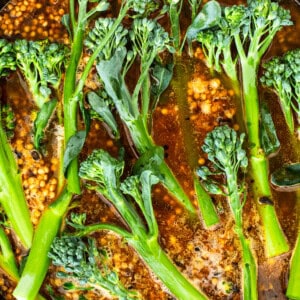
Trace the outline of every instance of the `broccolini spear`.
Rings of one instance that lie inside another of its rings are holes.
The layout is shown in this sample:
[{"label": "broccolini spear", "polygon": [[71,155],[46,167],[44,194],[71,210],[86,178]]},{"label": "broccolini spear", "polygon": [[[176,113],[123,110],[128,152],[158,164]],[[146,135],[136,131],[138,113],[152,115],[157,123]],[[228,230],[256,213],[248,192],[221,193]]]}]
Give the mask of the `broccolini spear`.
[{"label": "broccolini spear", "polygon": [[[107,60],[100,60],[96,67],[102,81],[103,81],[105,90],[112,100],[121,119],[127,127],[129,131],[134,145],[140,155],[140,165],[144,165],[151,160],[155,161],[150,168],[160,179],[162,183],[189,211],[194,212],[194,208],[189,199],[166,163],[163,159],[163,148],[156,146],[148,130],[148,121],[151,113],[150,106],[150,87],[149,74],[151,65],[158,54],[166,49],[171,51],[174,49],[170,45],[170,40],[168,35],[160,25],[154,20],[144,19],[135,19],[129,34],[133,47],[133,51],[127,51],[125,47],[117,47],[116,41],[119,41],[118,36],[125,36],[118,31],[116,32],[117,36],[110,39],[107,48],[111,49],[111,58]],[[125,75],[132,60],[138,54],[141,60],[140,69],[140,75],[132,94],[131,95],[125,82]],[[109,30],[103,26],[97,29],[96,35],[100,35],[100,30]],[[159,156],[158,160],[153,158]],[[90,45],[91,40],[86,44]],[[141,103],[139,98],[141,93]],[[88,47],[93,50],[91,46]]]},{"label": "broccolini spear", "polygon": [[[259,100],[257,82],[257,71],[262,57],[270,45],[276,33],[284,26],[291,25],[290,13],[275,2],[268,0],[248,0],[248,6],[240,5],[227,6],[223,9],[215,22],[201,28],[202,36],[208,31],[214,30],[221,31],[224,36],[229,36],[232,42],[228,44],[224,42],[224,47],[231,48],[232,45],[236,48],[237,58],[240,63],[241,77],[241,82],[243,94],[243,105],[245,116],[245,123],[247,130],[248,137],[251,169],[251,173],[254,180],[254,189],[255,195],[258,200],[263,197],[272,198],[271,190],[268,178],[268,164],[267,157],[262,148],[260,137],[260,119]],[[288,251],[289,247],[284,236],[277,218],[274,206],[266,204],[259,204],[258,208],[261,216],[265,235],[266,255],[269,257],[275,256]],[[235,60],[225,59],[225,54],[220,54],[225,66],[227,61],[231,64]],[[217,2],[211,1],[206,4],[213,3],[217,6]],[[208,14],[203,18],[209,20]]]},{"label": "broccolini spear", "polygon": [[[220,194],[226,196],[235,222],[235,231],[240,241],[242,252],[243,294],[243,299],[248,300],[252,300],[257,299],[257,271],[255,259],[250,247],[248,239],[244,236],[243,229],[242,210],[244,205],[245,191],[244,182],[240,183],[239,176],[240,171],[245,172],[248,162],[246,152],[242,147],[245,137],[245,133],[238,137],[235,131],[227,126],[216,127],[216,128],[206,136],[204,143],[202,147],[203,151],[208,154],[208,158],[213,164],[213,170],[206,167],[202,167],[198,169],[197,173],[203,181],[207,191],[213,194]],[[213,179],[213,175],[224,175],[225,179],[225,183],[221,184]]]},{"label": "broccolini spear", "polygon": [[67,61],[67,56],[68,50],[64,45],[56,43],[51,43],[47,40],[39,41],[16,40],[13,45],[16,59],[16,65],[23,75],[28,85],[29,90],[36,105],[39,110],[34,125],[34,146],[39,149],[41,140],[43,137],[45,129],[57,105],[57,100],[51,98],[53,89],[56,93],[55,98],[57,97],[58,91],[65,65]]},{"label": "broccolini spear", "polygon": [[[123,173],[124,165],[124,161],[113,158],[105,151],[100,149],[93,151],[91,155],[81,164],[79,172],[80,177],[86,180],[94,182],[94,185],[88,185],[88,188],[95,190],[101,194],[114,205],[126,223],[130,231],[124,229],[112,224],[102,223],[79,227],[76,227],[77,231],[76,236],[83,236],[98,230],[109,230],[114,232],[123,238],[134,248],[149,267],[168,288],[175,297],[182,300],[199,299],[206,299],[206,297],[191,284],[178,270],[171,262],[158,243],[158,225],[154,213],[151,197],[151,187],[159,181],[157,177],[149,170],[143,170],[139,176],[135,175],[128,177],[121,183],[121,177]],[[137,209],[134,205],[133,200],[143,215],[143,220],[140,216]]]},{"label": "broccolini spear", "polygon": [[[48,255],[51,260],[53,265],[63,267],[65,271],[59,271],[56,276],[67,280],[66,284],[71,284],[76,290],[76,287],[92,288],[100,291],[104,289],[109,292],[112,296],[116,296],[120,299],[135,300],[140,298],[136,292],[127,290],[120,281],[117,273],[111,270],[106,265],[106,256],[103,249],[101,252],[97,249],[95,240],[91,238],[88,238],[86,243],[83,238],[66,235],[61,236],[63,237],[56,237],[52,244],[51,249]],[[78,215],[74,215],[70,218],[81,219],[85,219],[85,216]],[[76,227],[84,224],[80,223],[81,224],[75,224]],[[71,283],[67,281],[71,279]]]},{"label": "broccolini spear", "polygon": [[263,84],[268,87],[273,88],[278,95],[283,113],[287,124],[289,129],[292,134],[294,133],[294,124],[293,111],[295,111],[299,126],[297,132],[298,139],[300,139],[300,49],[294,49],[286,53],[281,57],[274,57],[265,63],[263,65],[264,71],[263,75],[260,79]]}]

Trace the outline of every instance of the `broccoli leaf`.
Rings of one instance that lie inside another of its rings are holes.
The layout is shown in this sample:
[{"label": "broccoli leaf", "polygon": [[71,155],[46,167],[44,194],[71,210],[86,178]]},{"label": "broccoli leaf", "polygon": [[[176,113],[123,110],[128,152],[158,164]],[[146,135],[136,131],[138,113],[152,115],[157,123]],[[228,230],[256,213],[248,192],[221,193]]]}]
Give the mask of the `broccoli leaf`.
[{"label": "broccoli leaf", "polygon": [[200,31],[206,29],[211,28],[217,25],[219,22],[222,16],[221,15],[221,8],[220,4],[216,1],[212,0],[212,1],[206,3],[203,7],[199,14],[197,15],[192,24],[188,27],[187,32],[187,39],[189,43],[194,40],[199,32]]},{"label": "broccoli leaf", "polygon": [[267,156],[268,156],[275,153],[279,150],[280,146],[280,142],[278,138],[276,133],[276,129],[270,113],[266,104],[263,104],[261,108],[261,141],[263,149]]},{"label": "broccoli leaf", "polygon": [[154,81],[154,82],[151,86],[151,93],[153,98],[152,105],[152,112],[154,111],[161,95],[167,88],[168,87],[173,76],[173,70],[174,64],[172,63],[168,64],[165,66],[157,62],[156,62],[152,70],[152,77]]},{"label": "broccoli leaf", "polygon": [[79,131],[74,135],[70,138],[67,144],[64,156],[63,167],[63,172],[66,173],[68,167],[72,160],[77,157],[81,150],[82,150],[86,137],[86,131],[84,130],[80,131]]},{"label": "broccoli leaf", "polygon": [[51,117],[54,111],[57,104],[57,99],[52,99],[54,100],[49,101],[44,104],[43,105],[41,109],[38,113],[36,118],[34,122],[34,145],[36,149],[40,149],[40,142],[41,140],[44,136],[44,131],[48,124],[49,120]]},{"label": "broccoli leaf", "polygon": [[300,183],[300,163],[296,163],[292,164],[286,165],[272,173],[271,178],[271,182],[276,188],[285,190],[290,189],[288,190],[295,189],[299,189]]},{"label": "broccoli leaf", "polygon": [[88,101],[91,107],[99,116],[101,120],[102,120],[108,125],[112,132],[114,136],[118,139],[120,136],[117,123],[111,111],[110,110],[108,101],[94,92],[91,92],[87,95]]}]

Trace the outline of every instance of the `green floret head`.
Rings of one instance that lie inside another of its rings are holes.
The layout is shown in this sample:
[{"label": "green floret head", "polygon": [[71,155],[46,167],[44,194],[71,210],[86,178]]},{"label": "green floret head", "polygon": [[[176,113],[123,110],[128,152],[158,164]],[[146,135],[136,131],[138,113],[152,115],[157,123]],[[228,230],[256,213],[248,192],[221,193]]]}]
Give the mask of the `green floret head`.
[{"label": "green floret head", "polygon": [[93,181],[99,186],[99,188],[105,191],[109,187],[114,188],[118,188],[120,184],[120,178],[123,172],[124,166],[124,162],[113,158],[110,154],[103,150],[99,149],[92,152],[92,154],[81,164],[79,172],[79,176],[84,179],[88,180]]},{"label": "green floret head", "polygon": [[16,60],[15,55],[12,44],[8,42],[8,41],[4,39],[0,39],[0,77],[2,77],[6,76],[12,71],[16,70]]},{"label": "green floret head", "polygon": [[140,56],[146,60],[154,55],[156,55],[165,50],[167,50],[173,53],[175,51],[171,45],[171,41],[168,34],[160,24],[156,21],[151,19],[144,18],[142,19],[135,19],[132,25],[132,28],[129,33],[131,40],[133,44],[133,48]]},{"label": "green floret head", "polygon": [[[94,52],[99,44],[106,36],[113,26],[116,19],[110,18],[99,18],[95,23],[94,27],[89,33],[85,41],[85,45],[86,45],[88,49]],[[103,59],[108,60],[112,57],[117,49],[126,46],[127,42],[127,38],[128,30],[121,25],[119,25],[114,32],[110,38],[107,42],[102,51],[99,52],[98,58],[99,60]]]},{"label": "green floret head", "polygon": [[133,175],[135,176],[130,176],[128,177],[121,183],[120,188],[123,194],[129,195],[135,199],[138,199],[140,196],[140,181],[139,176]]},{"label": "green floret head", "polygon": [[51,92],[51,88],[58,89],[62,75],[63,70],[67,62],[69,50],[64,45],[55,43],[51,43],[47,40],[39,41],[15,40],[14,45],[14,50],[16,54],[16,60],[18,68],[20,69],[27,82],[30,91],[37,106],[40,108],[50,99]]},{"label": "green floret head", "polygon": [[209,133],[205,139],[204,144],[201,149],[208,154],[208,159],[214,163],[216,167],[222,170],[228,167],[233,167],[238,169],[239,167],[246,168],[248,164],[248,160],[246,154],[246,150],[242,149],[242,145],[244,141],[245,135],[241,134],[238,138],[236,131],[227,126],[219,126],[221,127],[216,127],[213,131]]},{"label": "green floret head", "polygon": [[14,134],[15,124],[15,116],[11,106],[10,106],[6,104],[1,106],[1,123],[2,127],[4,130],[8,139],[9,139],[13,138]]},{"label": "green floret head", "polygon": [[132,10],[135,14],[135,17],[144,17],[149,15],[157,9],[159,5],[157,1],[149,0],[128,0],[132,2],[131,3]]},{"label": "green floret head", "polygon": [[81,273],[82,263],[86,258],[88,252],[85,243],[81,239],[77,237],[67,236],[63,236],[61,237],[56,237],[54,240],[49,253],[48,256],[52,261],[52,264],[58,266],[62,266],[66,272],[75,273]]},{"label": "green floret head", "polygon": [[63,236],[61,237],[56,237],[51,246],[48,256],[52,261],[52,265],[63,267],[64,271],[58,272],[56,276],[70,281],[73,288],[77,285],[83,286],[88,288],[91,287],[94,289],[104,289],[120,299],[126,299],[131,300],[139,298],[137,293],[133,291],[128,291],[119,280],[118,274],[114,271],[109,269],[108,265],[106,265],[107,256],[106,252],[97,248],[95,240],[88,237],[86,243],[82,238],[71,236]]}]

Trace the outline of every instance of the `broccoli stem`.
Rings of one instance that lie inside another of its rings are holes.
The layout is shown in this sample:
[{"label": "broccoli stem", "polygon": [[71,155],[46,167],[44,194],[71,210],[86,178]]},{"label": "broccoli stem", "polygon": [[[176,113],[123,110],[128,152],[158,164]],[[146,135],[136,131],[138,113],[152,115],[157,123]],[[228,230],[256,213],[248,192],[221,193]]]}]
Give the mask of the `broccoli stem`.
[{"label": "broccoli stem", "polygon": [[174,5],[172,0],[171,2],[169,12],[170,21],[171,25],[171,34],[173,41],[174,47],[178,53],[180,56],[181,54],[180,46],[181,46],[180,42],[181,38],[180,19],[179,19],[182,8],[183,1],[181,0],[180,0],[176,3]]},{"label": "broccoli stem", "polygon": [[19,277],[19,274],[16,262],[12,248],[9,240],[5,233],[5,232],[1,226],[0,228],[0,268],[14,281],[18,281]]},{"label": "broccoli stem", "polygon": [[242,250],[242,262],[243,284],[243,300],[254,300],[258,299],[257,290],[257,269],[255,259],[253,255],[250,247],[249,242],[246,238],[243,232],[243,228],[242,211],[243,206],[241,202],[240,195],[240,189],[238,185],[237,173],[232,167],[231,170],[225,171],[227,180],[228,192],[228,198],[230,207],[234,217],[235,223],[235,231],[240,241],[241,246]]},{"label": "broccoli stem", "polygon": [[218,214],[217,214],[213,203],[211,198],[204,188],[203,188],[198,179],[195,176],[194,181],[194,187],[196,194],[201,215],[202,216],[205,227],[208,228],[219,223],[219,219]]},{"label": "broccoli stem", "polygon": [[296,244],[293,253],[290,266],[290,271],[288,285],[286,293],[286,296],[290,299],[294,299],[299,300],[300,298],[299,281],[300,283],[300,271],[299,273],[300,267],[300,232],[299,232]]},{"label": "broccoli stem", "polygon": [[132,238],[134,239],[128,239],[128,243],[138,252],[140,256],[170,291],[174,296],[181,300],[196,300],[207,299],[207,297],[200,291],[195,288],[184,276],[173,264],[157,242],[157,239],[153,239],[145,237],[141,239]]},{"label": "broccoli stem", "polygon": [[[197,145],[195,139],[193,135],[194,129],[191,123],[186,121],[186,116],[190,116],[190,112],[186,101],[187,97],[187,93],[186,88],[188,84],[188,76],[189,68],[187,63],[184,59],[178,58],[178,61],[174,68],[174,76],[171,82],[172,87],[174,91],[176,97],[176,101],[179,107],[178,113],[180,123],[186,125],[182,127],[182,132],[185,148],[186,153],[188,153],[187,157],[188,163],[193,171],[198,165],[198,158],[199,153],[194,149],[197,149]],[[194,187],[199,207],[205,226],[209,227],[218,223],[219,219],[214,207],[214,205],[210,196],[201,185],[198,179],[194,178]],[[185,68],[181,68],[181,66],[185,66]]]},{"label": "broccoli stem", "polygon": [[0,125],[0,184],[1,188],[0,193],[0,202],[11,224],[13,229],[24,246],[26,248],[30,248],[32,242],[33,228],[30,218],[30,214],[22,187],[21,173],[20,175],[15,159],[2,127]]},{"label": "broccoli stem", "polygon": [[41,218],[35,233],[32,246],[19,282],[13,293],[14,297],[19,300],[34,300],[36,297],[42,284],[48,270],[49,264],[48,252],[49,252],[52,243],[60,228],[63,218],[72,198],[72,194],[66,189],[64,190],[56,201],[49,206],[44,212]]},{"label": "broccoli stem", "polygon": [[288,126],[289,130],[291,134],[294,134],[294,123],[293,112],[291,108],[291,104],[286,101],[281,101],[281,106],[284,116],[286,122]]},{"label": "broccoli stem", "polygon": [[[258,61],[250,55],[250,56],[246,58],[242,57],[241,60],[243,84],[243,92],[245,115],[245,122],[248,133],[248,138],[250,149],[250,161],[252,169],[252,174],[254,181],[255,194],[257,199],[264,197],[272,198],[272,196],[268,178],[268,161],[261,147],[259,129],[259,122],[260,118],[259,109],[259,100],[256,80],[257,76]],[[262,204],[258,204],[258,208],[262,219],[265,236],[266,257],[272,257],[288,251],[289,247],[281,228],[277,218],[274,206]]]},{"label": "broccoli stem", "polygon": [[[65,143],[65,148],[70,138],[77,132],[77,115],[78,103],[77,99],[73,97],[73,93],[76,87],[76,80],[77,68],[81,57],[83,46],[83,41],[85,26],[79,23],[77,27],[74,30],[74,35],[73,39],[71,52],[70,59],[66,72],[63,92],[64,112],[64,121]],[[74,158],[68,167],[67,174],[68,186],[68,190],[73,193],[78,194],[80,193],[80,181],[78,175],[78,160]],[[83,9],[81,5],[80,5],[79,9]]]},{"label": "broccoli stem", "polygon": [[290,262],[290,268],[288,284],[286,294],[286,296],[290,299],[300,300],[300,292],[299,288],[300,276],[300,271],[299,273],[300,267],[300,220],[300,190],[299,190],[295,192],[296,199],[296,207],[298,226],[298,235],[294,249],[292,255]]}]

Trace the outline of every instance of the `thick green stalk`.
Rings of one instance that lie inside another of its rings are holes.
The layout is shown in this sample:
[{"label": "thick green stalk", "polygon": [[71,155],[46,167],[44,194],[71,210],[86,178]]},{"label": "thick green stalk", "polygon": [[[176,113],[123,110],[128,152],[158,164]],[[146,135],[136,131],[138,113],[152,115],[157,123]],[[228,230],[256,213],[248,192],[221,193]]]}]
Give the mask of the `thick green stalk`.
[{"label": "thick green stalk", "polygon": [[18,267],[17,266],[13,251],[9,240],[2,227],[0,227],[0,267],[5,273],[9,275],[10,278],[14,281],[18,281],[19,277]]},{"label": "thick green stalk", "polygon": [[300,188],[299,190],[295,192],[296,199],[296,207],[298,226],[298,235],[296,243],[290,262],[290,268],[289,279],[286,294],[286,296],[290,299],[300,300],[300,291],[299,287],[300,277],[300,213]]},{"label": "thick green stalk", "polygon": [[30,219],[30,215],[29,211],[22,186],[21,175],[19,171],[13,154],[2,127],[0,125],[0,184],[1,188],[0,193],[0,202],[16,234],[25,248],[30,248],[32,241],[33,231],[33,227]]},{"label": "thick green stalk", "polygon": [[[171,82],[172,88],[175,94],[176,102],[179,108],[178,112],[179,116],[179,122],[185,125],[181,128],[185,150],[188,154],[186,158],[189,165],[192,170],[196,169],[198,166],[199,152],[195,150],[199,147],[196,143],[194,135],[193,136],[194,129],[190,121],[187,122],[186,117],[190,115],[189,107],[188,107],[186,99],[187,99],[187,88],[189,77],[188,75],[191,71],[190,66],[185,59],[178,58],[178,60],[174,68],[174,75]],[[194,179],[194,186],[200,211],[204,222],[207,227],[211,226],[218,223],[218,216],[214,208],[214,205],[210,196],[201,185],[201,183],[196,179]]]},{"label": "thick green stalk", "polygon": [[214,206],[211,198],[205,190],[200,183],[198,178],[194,177],[194,187],[196,194],[200,211],[205,227],[208,228],[219,223],[219,218]]},{"label": "thick green stalk", "polygon": [[[254,182],[255,193],[257,200],[262,197],[272,198],[271,190],[269,185],[268,172],[268,161],[261,147],[260,139],[259,124],[260,117],[259,108],[259,101],[256,78],[257,78],[257,73],[258,61],[250,56],[245,59],[241,59],[243,86],[243,94],[246,125],[250,150],[250,160]],[[259,211],[261,216],[265,235],[265,244],[267,257],[279,255],[288,251],[289,247],[288,245],[277,218],[274,206],[263,204],[258,204]]]},{"label": "thick green stalk", "polygon": [[235,171],[232,166],[225,171],[227,180],[228,192],[228,199],[231,210],[234,217],[235,223],[235,230],[238,237],[240,241],[242,252],[242,264],[243,286],[243,300],[258,300],[257,279],[257,269],[255,259],[253,255],[250,247],[249,242],[246,238],[243,232],[243,228],[242,211],[243,206],[241,202],[239,188],[237,184],[237,175]]},{"label": "thick green stalk", "polygon": [[132,239],[128,239],[128,243],[137,251],[140,256],[154,273],[163,283],[177,299],[184,300],[203,300],[208,298],[200,291],[196,289],[173,264],[158,243],[156,238],[146,237],[133,237]]},{"label": "thick green stalk", "polygon": [[[73,38],[69,63],[67,67],[66,72],[63,92],[64,110],[64,124],[65,144],[65,148],[69,140],[77,131],[77,119],[78,99],[73,97],[74,92],[76,87],[76,78],[78,65],[82,54],[84,33],[86,24],[85,19],[84,21],[80,20],[80,16],[82,19],[85,11],[86,12],[87,1],[82,1],[85,5],[79,5],[78,22],[76,28],[73,28]],[[68,167],[67,174],[68,186],[68,190],[73,193],[78,194],[80,193],[80,183],[78,175],[78,160],[74,159]],[[72,0],[69,5],[72,6]]]},{"label": "thick green stalk", "polygon": [[292,257],[291,261],[289,278],[288,285],[286,293],[286,296],[290,299],[294,299],[299,300],[300,298],[300,291],[299,287],[300,279],[300,233],[299,233]]},{"label": "thick green stalk", "polygon": [[14,297],[19,300],[34,300],[36,297],[42,284],[48,270],[49,264],[48,252],[49,252],[51,245],[60,228],[62,220],[64,216],[72,198],[72,194],[65,189],[56,201],[47,208],[43,214],[34,235],[33,243],[19,282],[13,293]]}]

